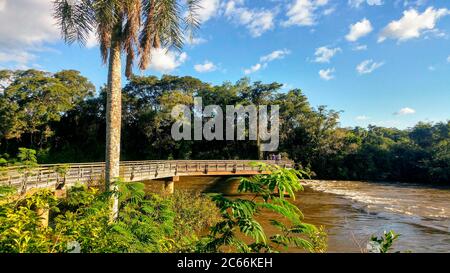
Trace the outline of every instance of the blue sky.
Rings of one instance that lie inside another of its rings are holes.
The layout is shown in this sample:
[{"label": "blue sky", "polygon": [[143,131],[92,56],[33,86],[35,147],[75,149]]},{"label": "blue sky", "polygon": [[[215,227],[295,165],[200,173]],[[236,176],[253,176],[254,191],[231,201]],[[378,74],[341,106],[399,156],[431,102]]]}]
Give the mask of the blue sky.
[{"label": "blue sky", "polygon": [[[332,109],[343,111],[341,122],[342,126],[365,126],[372,124],[383,126],[405,128],[412,126],[419,121],[445,121],[450,119],[450,4],[448,0],[265,0],[202,0],[203,9],[199,13],[203,23],[194,40],[189,42],[181,52],[154,51],[154,62],[149,70],[136,73],[146,75],[191,75],[216,85],[226,81],[234,82],[243,77],[268,82],[276,81],[285,84],[285,89],[298,88],[303,90],[313,106],[326,105]],[[35,68],[51,71],[66,69],[78,69],[98,86],[103,85],[106,79],[106,67],[102,66],[94,36],[89,40],[87,49],[78,45],[66,46],[59,38],[59,34],[50,13],[51,0],[0,0],[0,68]]]}]

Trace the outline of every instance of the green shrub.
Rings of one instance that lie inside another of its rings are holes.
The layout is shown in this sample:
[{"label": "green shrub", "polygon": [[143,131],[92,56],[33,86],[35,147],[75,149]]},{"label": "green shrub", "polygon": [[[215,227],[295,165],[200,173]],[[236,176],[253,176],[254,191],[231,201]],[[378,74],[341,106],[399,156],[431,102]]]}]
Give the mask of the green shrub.
[{"label": "green shrub", "polygon": [[220,212],[213,201],[208,197],[199,193],[184,191],[175,191],[175,193],[170,197],[175,215],[175,222],[177,237],[185,236],[193,232],[195,233],[199,233],[207,231],[207,228],[214,225],[221,220]]},{"label": "green shrub", "polygon": [[42,190],[32,195],[22,198],[10,203],[0,205],[0,252],[13,253],[55,252],[60,247],[53,239],[53,229],[48,227],[43,226],[40,217],[36,210],[40,208],[54,208],[55,200],[48,190]]},{"label": "green shrub", "polygon": [[391,230],[390,232],[385,231],[383,236],[380,237],[376,236],[372,236],[368,244],[368,251],[371,253],[387,253],[392,250],[393,245],[397,240],[400,236],[400,235]]},{"label": "green shrub", "polygon": [[[49,190],[41,190],[30,196],[24,196],[15,202],[0,205],[0,252],[71,252],[75,247],[78,251],[87,253],[110,252],[168,252],[191,251],[192,247],[199,239],[201,232],[217,221],[218,211],[210,200],[204,196],[179,192],[169,197],[163,197],[153,194],[147,194],[143,191],[144,185],[140,183],[119,183],[120,212],[117,221],[113,223],[109,223],[110,204],[109,193],[104,193],[95,188],[89,188],[85,186],[75,186],[69,189],[66,198],[57,201]],[[51,210],[49,227],[43,227],[36,211],[39,207]]]},{"label": "green shrub", "polygon": [[[323,229],[303,222],[303,216],[298,207],[291,203],[285,197],[286,193],[290,198],[295,199],[295,193],[303,189],[299,180],[308,175],[306,172],[258,163],[253,164],[260,167],[261,171],[269,171],[271,174],[259,175],[249,178],[242,178],[237,191],[254,195],[251,200],[238,198],[230,199],[218,194],[213,194],[212,199],[217,205],[220,210],[223,219],[212,227],[210,235],[201,241],[198,247],[198,251],[205,252],[276,252],[281,248],[295,247],[312,252],[324,252],[326,248],[326,235]],[[270,210],[281,216],[284,220],[283,222],[273,219],[269,223],[281,232],[268,237],[265,233],[261,224],[255,219],[261,214],[262,210]]]}]

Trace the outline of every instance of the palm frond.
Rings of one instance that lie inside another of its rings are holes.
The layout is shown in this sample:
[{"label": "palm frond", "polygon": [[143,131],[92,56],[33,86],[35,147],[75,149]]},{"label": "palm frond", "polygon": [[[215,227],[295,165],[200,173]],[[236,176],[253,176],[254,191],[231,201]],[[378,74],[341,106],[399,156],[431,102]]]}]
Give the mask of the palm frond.
[{"label": "palm frond", "polygon": [[156,27],[155,26],[155,0],[144,0],[142,10],[143,20],[144,22],[142,30],[139,37],[140,41],[141,54],[140,59],[139,66],[141,70],[144,70],[149,64],[151,57],[151,51],[153,47],[153,39],[154,41]]},{"label": "palm frond", "polygon": [[98,36],[102,58],[103,62],[106,63],[108,59],[108,55],[111,44],[111,40],[114,28],[117,23],[119,19],[119,15],[116,8],[119,4],[117,0],[97,0],[93,2],[93,7],[96,25],[96,29]]},{"label": "palm frond", "polygon": [[142,11],[141,0],[129,0],[124,2],[124,13],[126,22],[124,27],[122,41],[123,39],[123,47],[125,52],[127,56],[126,65],[126,77],[129,78],[132,76],[132,69],[134,61],[135,55],[135,49],[139,52],[141,51],[139,44],[139,33],[141,22],[141,13]]},{"label": "palm frond", "polygon": [[202,7],[200,4],[200,0],[187,0],[187,10],[186,15],[184,19],[185,26],[185,30],[188,35],[188,39],[192,41],[195,31],[199,28],[201,23],[198,12]]},{"label": "palm frond", "polygon": [[73,1],[65,0],[56,0],[53,2],[54,8],[54,17],[57,21],[61,31],[62,36],[66,43],[72,44],[70,43],[78,42],[83,45],[85,45],[88,35],[92,31],[95,24],[92,1],[86,0]]}]

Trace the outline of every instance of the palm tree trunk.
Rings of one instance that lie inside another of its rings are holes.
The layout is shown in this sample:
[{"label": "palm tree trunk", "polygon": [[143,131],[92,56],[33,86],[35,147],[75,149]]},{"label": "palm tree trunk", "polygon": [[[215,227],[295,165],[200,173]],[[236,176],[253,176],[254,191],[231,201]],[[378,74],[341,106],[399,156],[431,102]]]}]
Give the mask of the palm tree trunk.
[{"label": "palm tree trunk", "polygon": [[[108,86],[106,116],[106,160],[105,176],[106,190],[113,191],[117,190],[115,182],[120,176],[119,170],[120,156],[121,130],[121,60],[121,45],[119,40],[113,38],[110,50],[108,78]],[[117,194],[113,195],[112,213],[111,217],[114,221],[118,214],[118,201]]]}]

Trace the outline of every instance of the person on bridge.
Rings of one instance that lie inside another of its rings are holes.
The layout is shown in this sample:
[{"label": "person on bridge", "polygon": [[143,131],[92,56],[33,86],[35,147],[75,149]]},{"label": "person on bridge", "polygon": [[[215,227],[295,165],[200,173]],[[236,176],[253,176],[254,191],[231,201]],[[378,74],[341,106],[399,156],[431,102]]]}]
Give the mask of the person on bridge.
[{"label": "person on bridge", "polygon": [[281,161],[281,157],[282,159],[280,152],[277,156],[276,154],[276,161]]}]

